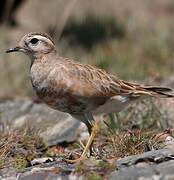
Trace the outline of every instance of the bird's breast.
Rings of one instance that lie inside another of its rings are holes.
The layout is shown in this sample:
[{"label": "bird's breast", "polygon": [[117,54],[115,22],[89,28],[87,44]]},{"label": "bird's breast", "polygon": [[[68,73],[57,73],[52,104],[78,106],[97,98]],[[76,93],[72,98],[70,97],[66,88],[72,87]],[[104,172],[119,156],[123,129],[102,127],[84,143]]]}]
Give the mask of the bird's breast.
[{"label": "bird's breast", "polygon": [[86,108],[86,103],[85,103],[77,97],[79,95],[74,95],[74,91],[75,83],[69,76],[66,72],[66,68],[65,70],[61,69],[61,67],[59,71],[57,67],[56,70],[54,67],[48,68],[45,66],[38,66],[34,65],[31,69],[30,73],[32,85],[37,94],[41,100],[47,104],[49,106],[55,109],[65,112],[72,113],[76,113],[83,112]]},{"label": "bird's breast", "polygon": [[38,64],[31,66],[30,77],[31,75],[31,82],[33,87],[37,94],[41,99],[46,101],[47,99],[52,98],[52,102],[53,101],[53,97],[60,95],[64,90],[66,88],[61,85],[63,82],[63,77],[61,71],[59,72],[61,73],[55,73],[55,71],[54,67],[50,67],[42,64],[40,65],[41,64],[36,65]]}]

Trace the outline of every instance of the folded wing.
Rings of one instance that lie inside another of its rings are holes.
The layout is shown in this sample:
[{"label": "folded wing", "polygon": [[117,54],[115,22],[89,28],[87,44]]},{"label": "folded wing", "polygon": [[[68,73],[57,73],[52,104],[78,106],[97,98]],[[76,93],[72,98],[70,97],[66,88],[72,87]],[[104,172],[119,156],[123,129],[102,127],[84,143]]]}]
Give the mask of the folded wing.
[{"label": "folded wing", "polygon": [[142,96],[147,96],[162,97],[166,98],[170,97],[174,97],[171,93],[172,89],[164,87],[152,86],[145,86],[137,84],[124,81],[119,79],[115,76],[110,74],[103,70],[93,67],[94,66],[79,64],[73,61],[73,65],[76,70],[77,71],[74,71],[80,82],[81,81],[85,81],[86,84],[90,84],[93,88],[93,90],[92,94],[96,96],[102,96],[110,98],[111,97],[118,95],[135,98]]}]

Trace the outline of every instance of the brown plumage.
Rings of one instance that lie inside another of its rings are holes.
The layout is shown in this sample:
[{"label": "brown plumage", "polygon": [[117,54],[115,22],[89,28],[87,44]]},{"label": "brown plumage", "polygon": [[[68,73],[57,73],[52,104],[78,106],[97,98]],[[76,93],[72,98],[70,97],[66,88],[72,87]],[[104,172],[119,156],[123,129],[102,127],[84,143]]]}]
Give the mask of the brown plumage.
[{"label": "brown plumage", "polygon": [[52,39],[47,34],[41,33],[29,33],[21,39],[17,47],[8,50],[7,52],[20,51],[26,53],[30,57],[31,61],[30,75],[33,87],[37,94],[46,104],[55,109],[69,113],[87,125],[89,133],[91,133],[92,123],[93,119],[92,114],[99,113],[107,113],[118,112],[131,103],[140,98],[148,96],[169,98],[174,96],[168,93],[172,90],[165,87],[147,86],[126,82],[110,74],[105,71],[89,65],[81,64],[73,60],[59,56],[55,49],[55,45]]},{"label": "brown plumage", "polygon": [[[89,65],[83,65],[68,59],[63,58],[59,56],[52,58],[47,55],[39,60],[38,62],[34,62],[31,68],[31,78],[33,86],[35,89],[38,96],[45,102],[53,108],[66,112],[73,114],[82,114],[91,112],[95,112],[100,106],[105,104],[108,101],[116,96],[121,96],[126,98],[130,102],[133,100],[143,96],[168,97],[172,97],[172,95],[168,94],[169,88],[155,87],[146,87],[135,84],[125,82],[119,79],[114,76],[107,73],[103,70],[94,67]],[[47,58],[50,60],[47,62]],[[114,111],[117,112],[117,109]]]}]

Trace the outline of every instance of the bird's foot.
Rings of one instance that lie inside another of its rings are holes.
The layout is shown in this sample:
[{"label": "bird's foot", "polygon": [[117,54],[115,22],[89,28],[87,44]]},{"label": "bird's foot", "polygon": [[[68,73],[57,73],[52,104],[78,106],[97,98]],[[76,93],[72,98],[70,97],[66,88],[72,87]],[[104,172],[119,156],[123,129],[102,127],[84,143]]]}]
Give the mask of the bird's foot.
[{"label": "bird's foot", "polygon": [[67,162],[72,163],[76,163],[87,159],[87,152],[89,149],[91,154],[92,150],[92,146],[91,146],[94,139],[94,138],[98,132],[99,131],[99,127],[98,123],[100,122],[96,121],[92,129],[92,132],[89,138],[82,154],[80,158],[74,160],[66,159],[64,160]]}]

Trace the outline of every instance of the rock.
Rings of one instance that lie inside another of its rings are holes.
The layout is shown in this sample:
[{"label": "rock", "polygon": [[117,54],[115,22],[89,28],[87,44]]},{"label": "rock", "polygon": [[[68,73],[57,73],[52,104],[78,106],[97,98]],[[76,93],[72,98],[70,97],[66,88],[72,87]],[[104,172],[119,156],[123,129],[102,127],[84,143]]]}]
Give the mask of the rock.
[{"label": "rock", "polygon": [[157,164],[145,167],[135,167],[135,166],[123,169],[122,170],[113,172],[110,177],[111,180],[117,179],[118,180],[165,180],[174,179],[174,162],[172,161],[167,161],[169,162],[164,162],[160,164]]},{"label": "rock", "polygon": [[156,164],[166,161],[170,160],[174,160],[174,151],[173,151],[169,149],[159,149],[161,150],[156,150],[143,153],[144,154],[130,156],[123,158],[117,161],[117,168],[120,169],[131,166],[136,165],[138,165],[140,163],[144,163],[144,162],[148,164]]},{"label": "rock", "polygon": [[55,174],[57,173],[53,174],[46,172],[39,172],[41,173],[37,173],[30,175],[18,178],[18,180],[32,180],[30,179],[35,180],[46,180],[44,179],[49,180],[84,180],[84,177],[77,175],[59,175]]},{"label": "rock", "polygon": [[73,176],[72,172],[74,172],[75,168],[75,166],[74,165],[70,165],[64,162],[57,160],[57,161],[46,163],[45,163],[41,165],[40,164],[38,165],[32,166],[23,170],[14,170],[14,167],[13,169],[5,170],[6,169],[1,170],[0,175],[0,179],[5,180],[17,180],[15,179],[22,180],[30,180],[30,179],[34,180],[53,179],[68,179],[69,176]]},{"label": "rock", "polygon": [[118,171],[113,172],[110,177],[110,179],[125,180],[137,180],[135,179],[142,180],[163,180],[174,179],[174,151],[172,151],[168,149],[162,149],[160,150],[152,151],[144,153],[140,155],[137,155],[126,157],[117,161],[117,165]]},{"label": "rock", "polygon": [[39,164],[43,164],[47,162],[53,162],[53,159],[49,157],[41,157],[43,158],[38,158],[34,159],[30,162],[32,166],[35,165]]},{"label": "rock", "polygon": [[54,145],[58,143],[66,141],[67,142],[71,142],[76,140],[79,135],[79,130],[81,129],[80,122],[79,122],[70,116],[69,114],[60,112],[52,109],[43,104],[34,104],[32,101],[28,100],[13,100],[15,101],[10,101],[0,102],[0,132],[6,132],[28,128],[30,128],[36,130],[43,139],[45,141],[50,145]]},{"label": "rock", "polygon": [[53,179],[58,180],[56,179],[63,180],[74,180],[79,179],[77,180],[82,180],[85,178],[82,176],[71,173],[72,172],[72,168],[70,171],[67,169],[63,169],[59,167],[47,167],[45,168],[36,168],[31,172],[27,172],[22,174],[18,176],[18,180],[45,180],[43,179],[51,180],[55,180]]}]

